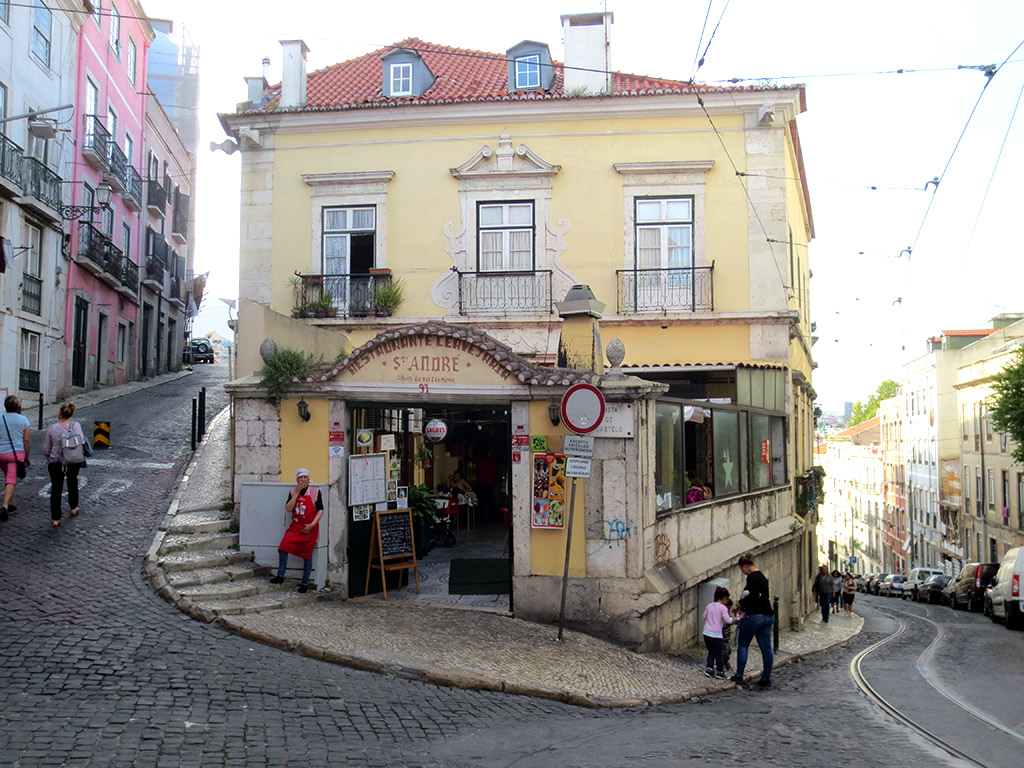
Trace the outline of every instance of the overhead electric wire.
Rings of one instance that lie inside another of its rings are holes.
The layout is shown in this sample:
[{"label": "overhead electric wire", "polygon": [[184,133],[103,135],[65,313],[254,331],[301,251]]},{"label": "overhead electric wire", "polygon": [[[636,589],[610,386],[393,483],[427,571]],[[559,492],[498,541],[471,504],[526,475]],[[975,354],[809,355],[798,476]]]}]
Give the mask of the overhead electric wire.
[{"label": "overhead electric wire", "polygon": [[[700,57],[690,78],[690,82],[692,83],[697,73],[704,63],[707,53],[728,8],[730,0],[726,0],[725,5],[713,30],[709,38],[703,54]],[[710,11],[710,1],[708,10]],[[703,30],[702,32],[702,40],[703,38]]]},{"label": "overhead electric wire", "polygon": [[715,0],[708,0],[708,4],[700,36],[695,51],[690,80],[692,81],[696,74],[698,69],[698,61],[700,58],[700,50],[704,37],[712,5]]}]

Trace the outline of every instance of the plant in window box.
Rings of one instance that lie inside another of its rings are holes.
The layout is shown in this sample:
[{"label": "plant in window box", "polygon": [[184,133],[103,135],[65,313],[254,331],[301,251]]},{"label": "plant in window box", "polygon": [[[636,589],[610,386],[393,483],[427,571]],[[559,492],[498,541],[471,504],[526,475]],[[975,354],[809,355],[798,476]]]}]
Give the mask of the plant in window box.
[{"label": "plant in window box", "polygon": [[393,314],[401,304],[404,298],[404,283],[401,279],[397,279],[376,288],[374,292],[374,305],[378,316],[389,316]]},{"label": "plant in window box", "polygon": [[434,454],[432,449],[428,445],[424,443],[415,451],[415,459],[419,462],[421,467],[425,469],[431,467],[432,461]]}]

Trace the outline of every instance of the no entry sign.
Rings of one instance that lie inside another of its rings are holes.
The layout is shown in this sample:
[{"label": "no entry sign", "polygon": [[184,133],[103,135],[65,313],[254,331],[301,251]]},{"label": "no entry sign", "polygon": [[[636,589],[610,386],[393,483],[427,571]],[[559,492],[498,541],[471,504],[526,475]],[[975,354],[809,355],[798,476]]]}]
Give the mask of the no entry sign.
[{"label": "no entry sign", "polygon": [[570,387],[563,397],[561,403],[561,419],[568,429],[577,434],[587,434],[598,428],[603,420],[605,412],[605,401],[601,392],[595,387],[589,384],[581,383]]}]

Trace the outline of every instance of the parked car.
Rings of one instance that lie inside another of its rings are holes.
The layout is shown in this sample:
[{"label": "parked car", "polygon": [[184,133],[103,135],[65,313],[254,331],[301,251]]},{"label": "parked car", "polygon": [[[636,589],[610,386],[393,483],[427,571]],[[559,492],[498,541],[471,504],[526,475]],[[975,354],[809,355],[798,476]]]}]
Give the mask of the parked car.
[{"label": "parked car", "polygon": [[913,599],[918,602],[926,602],[930,604],[943,604],[944,600],[944,591],[951,579],[943,574],[937,574],[928,578],[926,581],[919,585],[913,593]]},{"label": "parked car", "polygon": [[986,612],[994,622],[1003,621],[1009,629],[1015,629],[1024,626],[1024,593],[1021,582],[1024,575],[1024,547],[1016,547],[1007,551],[999,566],[994,581],[987,591],[985,604]]},{"label": "parked car", "polygon": [[214,351],[211,344],[208,339],[200,338],[191,340],[191,357],[193,363],[215,363]]},{"label": "parked car", "polygon": [[867,587],[873,578],[873,574],[866,574],[861,577],[857,579],[856,587],[858,592],[867,592]]},{"label": "parked car", "polygon": [[868,585],[867,592],[870,594],[879,595],[880,591],[880,587],[882,583],[890,574],[886,573],[877,573]]},{"label": "parked car", "polygon": [[902,584],[906,581],[906,576],[902,574],[889,574],[882,582],[878,589],[878,596],[894,597],[901,594],[902,588]]},{"label": "parked car", "polygon": [[939,568],[921,567],[911,569],[901,589],[901,597],[904,599],[910,598],[917,601],[917,595],[920,585],[932,576],[939,575],[943,575],[943,570]]},{"label": "parked car", "polygon": [[999,567],[999,563],[966,563],[959,573],[948,585],[945,592],[946,602],[955,610],[966,607],[967,611],[974,612],[981,611],[985,604],[985,593],[988,586],[992,583]]}]

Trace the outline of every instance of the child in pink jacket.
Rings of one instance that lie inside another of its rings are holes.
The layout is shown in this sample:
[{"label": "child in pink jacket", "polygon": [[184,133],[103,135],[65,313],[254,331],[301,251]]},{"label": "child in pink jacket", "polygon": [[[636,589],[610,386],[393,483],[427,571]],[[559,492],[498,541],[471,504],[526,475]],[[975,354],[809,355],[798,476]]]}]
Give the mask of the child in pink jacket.
[{"label": "child in pink jacket", "polygon": [[705,675],[709,677],[716,677],[725,678],[724,659],[724,646],[723,631],[726,626],[732,624],[734,620],[726,604],[730,596],[728,590],[723,587],[716,587],[713,602],[706,607],[703,614],[704,623],[703,636],[708,652],[706,664]]}]

